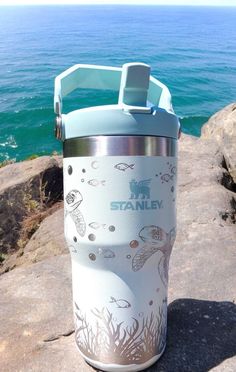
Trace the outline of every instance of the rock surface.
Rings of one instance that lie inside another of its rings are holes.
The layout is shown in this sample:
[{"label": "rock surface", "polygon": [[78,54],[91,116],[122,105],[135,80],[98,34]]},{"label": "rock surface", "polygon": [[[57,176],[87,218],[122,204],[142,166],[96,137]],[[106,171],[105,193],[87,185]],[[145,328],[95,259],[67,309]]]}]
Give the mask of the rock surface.
[{"label": "rock surface", "polygon": [[24,248],[24,249],[11,255],[5,260],[0,268],[0,274],[1,274],[21,265],[29,265],[37,262],[49,257],[58,255],[68,253],[68,250],[65,244],[64,235],[64,216],[63,203],[58,203],[54,209],[56,210],[53,214],[46,217],[40,225],[37,231],[33,234],[31,238]]},{"label": "rock surface", "polygon": [[[177,203],[178,213],[178,230],[176,242],[171,256],[170,271],[167,348],[161,359],[146,371],[153,372],[204,372],[208,371],[223,372],[234,372],[236,368],[236,277],[235,273],[236,251],[235,206],[234,208],[235,193],[224,186],[224,179],[228,172],[222,165],[223,154],[217,141],[192,137],[183,135],[180,141],[179,152],[178,195]],[[23,256],[18,258],[17,265],[24,265],[0,276],[0,322],[1,326],[0,339],[0,371],[33,372],[55,371],[70,372],[76,371],[85,372],[94,370],[83,361],[76,349],[74,339],[71,289],[70,258],[68,254],[61,255],[66,249],[62,238],[63,212],[59,209],[44,221],[25,248]]]},{"label": "rock surface", "polygon": [[58,255],[68,253],[68,250],[65,243],[64,234],[64,211],[62,203],[60,209],[50,216],[45,219],[42,223],[39,228],[32,237],[26,246],[24,250],[24,254],[22,257],[22,262],[26,265],[31,264],[29,263],[37,262],[49,257]]},{"label": "rock surface", "polygon": [[21,232],[24,221],[34,215],[34,222],[30,229],[32,230],[37,228],[37,223],[40,223],[44,216],[45,209],[57,201],[62,199],[62,161],[60,157],[54,157],[44,156],[34,160],[11,164],[0,169],[0,253],[7,253],[18,249],[25,245],[25,240],[27,240],[27,236],[21,237]]},{"label": "rock surface", "polygon": [[[61,256],[45,260],[39,264],[35,264],[29,267],[16,269],[1,276],[0,295],[1,301],[0,322],[1,326],[0,339],[0,371],[20,371],[53,370],[57,371],[58,366],[55,360],[49,369],[40,368],[40,364],[36,365],[35,362],[44,349],[53,344],[53,340],[58,340],[73,332],[73,327],[71,291],[70,268],[69,255]],[[43,363],[50,363],[55,355],[53,352],[50,360]]]},{"label": "rock surface", "polygon": [[225,162],[230,174],[236,184],[236,103],[232,103],[218,112],[210,118],[208,122],[202,127],[202,133],[201,137],[209,139],[212,138],[216,139],[220,146],[222,152],[224,156]]},{"label": "rock surface", "polygon": [[203,140],[189,137],[185,137],[180,142],[179,153],[178,193],[177,206],[178,217],[177,236],[171,259],[171,270],[169,294],[176,298],[189,297],[199,299],[212,299],[222,301],[236,301],[236,283],[235,268],[236,258],[235,254],[236,240],[235,211],[232,207],[232,200],[236,197],[234,193],[225,188],[221,183],[225,170],[222,166],[222,155],[215,141]]}]

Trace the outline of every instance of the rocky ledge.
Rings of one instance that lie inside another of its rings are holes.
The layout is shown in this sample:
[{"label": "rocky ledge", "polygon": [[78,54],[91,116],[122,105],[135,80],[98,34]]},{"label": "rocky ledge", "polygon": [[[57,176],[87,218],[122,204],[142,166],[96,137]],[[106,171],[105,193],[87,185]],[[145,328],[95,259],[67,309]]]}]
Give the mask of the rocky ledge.
[{"label": "rocky ledge", "polygon": [[62,160],[58,157],[50,157],[44,156],[31,161],[27,161],[19,163],[13,163],[0,169],[0,254],[2,255],[17,251],[25,246],[29,239],[37,229],[43,219],[55,209],[55,204],[62,200],[63,189],[62,172]]},{"label": "rocky ledge", "polygon": [[[178,207],[178,233],[171,258],[170,271],[167,348],[163,356],[155,365],[148,369],[149,372],[160,371],[165,372],[180,371],[203,372],[207,371],[232,372],[236,370],[236,277],[235,273],[236,257],[236,234],[235,223],[236,217],[235,171],[236,131],[235,122],[236,104],[232,104],[212,117],[203,127],[201,139],[183,135],[179,144]],[[60,158],[43,157],[35,160],[10,165],[0,169],[0,249],[2,260],[0,283],[0,322],[1,326],[0,341],[0,369],[4,371],[51,371],[79,371],[83,372],[95,370],[83,361],[75,347],[72,309],[70,259],[63,237],[63,212],[61,200],[62,190],[62,171]],[[36,215],[36,223],[31,224]]]}]

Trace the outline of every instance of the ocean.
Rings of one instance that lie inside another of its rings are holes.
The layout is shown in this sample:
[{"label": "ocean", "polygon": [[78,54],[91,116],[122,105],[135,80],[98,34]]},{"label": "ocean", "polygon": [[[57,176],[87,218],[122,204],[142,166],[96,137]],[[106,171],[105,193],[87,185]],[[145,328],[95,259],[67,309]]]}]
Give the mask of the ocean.
[{"label": "ocean", "polygon": [[[169,87],[172,95],[174,108],[181,121],[183,132],[199,136],[202,124],[206,122],[211,115],[226,105],[236,100],[236,7],[203,7],[131,6],[105,5],[91,6],[46,6],[0,7],[0,162],[9,159],[21,160],[33,155],[42,155],[61,151],[61,143],[54,138],[54,124],[53,101],[54,79],[58,74],[74,64],[79,63],[121,66],[127,62],[140,61],[151,65],[153,75]],[[116,96],[113,92],[81,91],[75,92],[65,100],[65,111],[69,112],[73,109],[101,104],[116,103]]]}]

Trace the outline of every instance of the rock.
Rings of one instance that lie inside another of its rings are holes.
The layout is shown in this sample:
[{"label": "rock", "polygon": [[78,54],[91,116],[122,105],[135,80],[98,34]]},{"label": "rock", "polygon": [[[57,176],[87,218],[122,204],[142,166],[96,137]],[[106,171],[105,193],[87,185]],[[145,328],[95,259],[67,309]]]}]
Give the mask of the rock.
[{"label": "rock", "polygon": [[[236,335],[235,321],[236,319],[236,305],[231,302],[221,302],[181,298],[170,303],[168,310],[168,317],[169,321],[167,342],[167,346],[162,358],[153,367],[148,369],[147,372],[165,371],[182,371],[189,372],[212,371],[212,369],[219,372],[228,371],[233,371],[235,367],[236,344],[234,339]],[[231,357],[231,360],[226,363],[226,369],[222,368],[222,362]]]},{"label": "rock", "polygon": [[230,203],[236,194],[223,187],[221,181],[225,171],[221,164],[222,155],[216,142],[211,140],[204,140],[183,136],[179,144],[179,163],[177,209],[177,237],[171,257],[170,268],[170,281],[169,296],[170,300],[189,297],[197,299],[203,299],[219,301],[235,301],[236,278],[235,273],[235,243],[236,239],[235,218],[235,211]]},{"label": "rock", "polygon": [[22,225],[25,219],[34,215],[39,214],[38,221],[36,218],[35,225],[32,227],[33,231],[37,228],[37,224],[42,219],[40,213],[53,204],[62,198],[62,162],[60,157],[54,157],[44,156],[34,160],[16,163],[8,165],[0,169],[0,253],[8,253],[24,246],[26,242],[21,237]]},{"label": "rock", "polygon": [[203,127],[202,126],[201,137],[205,139],[214,138],[219,144],[222,152],[224,156],[225,161],[228,171],[236,184],[236,103],[232,103],[224,108],[220,111],[213,115]]},{"label": "rock", "polygon": [[68,249],[65,242],[64,235],[64,222],[63,220],[64,216],[63,203],[61,203],[56,206],[57,210],[51,215],[45,218],[24,248],[20,253],[15,253],[11,255],[5,260],[0,268],[0,274],[8,271],[18,266],[22,265],[26,266],[36,262],[41,261],[49,257],[63,254],[68,253]]},{"label": "rock", "polygon": [[[70,269],[70,260],[68,254],[52,258],[26,268],[19,268],[5,274],[0,277],[0,291],[1,305],[0,318],[1,330],[0,337],[1,371],[34,371],[57,370],[58,364],[54,359],[55,355],[53,352],[50,358],[42,363],[36,364],[37,357],[52,347],[55,340],[59,340],[65,338],[74,331],[73,325]],[[43,369],[43,365],[52,363],[50,368]]]},{"label": "rock", "polygon": [[28,264],[44,260],[46,258],[67,253],[68,253],[68,248],[67,248],[64,236],[64,212],[63,205],[61,205],[61,208],[52,215],[46,218],[42,223],[39,228],[32,237],[26,246],[24,250],[24,254],[22,257],[24,264]]}]

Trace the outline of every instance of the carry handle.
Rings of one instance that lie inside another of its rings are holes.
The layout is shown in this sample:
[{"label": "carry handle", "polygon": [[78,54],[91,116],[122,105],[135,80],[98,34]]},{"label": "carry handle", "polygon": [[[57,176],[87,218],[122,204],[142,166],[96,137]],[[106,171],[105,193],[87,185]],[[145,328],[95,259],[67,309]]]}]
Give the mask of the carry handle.
[{"label": "carry handle", "polygon": [[57,115],[62,115],[62,99],[77,88],[81,88],[119,91],[119,105],[123,105],[132,109],[130,111],[145,112],[147,99],[152,105],[161,107],[170,110],[172,109],[171,102],[171,97],[168,88],[159,81],[150,75],[150,66],[140,63],[127,63],[120,68],[105,66],[98,66],[82,64],[78,64],[73,66],[57,76],[55,80],[54,101],[54,110]]},{"label": "carry handle", "polygon": [[103,89],[119,90],[121,74],[122,69],[113,67],[88,65],[78,64],[68,69],[56,77],[55,81],[54,100],[54,110],[56,114],[60,115],[62,112],[62,99],[77,88],[98,89],[105,90]]}]

